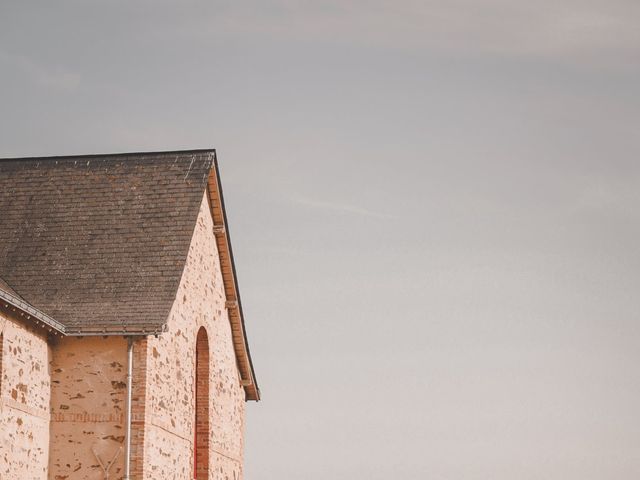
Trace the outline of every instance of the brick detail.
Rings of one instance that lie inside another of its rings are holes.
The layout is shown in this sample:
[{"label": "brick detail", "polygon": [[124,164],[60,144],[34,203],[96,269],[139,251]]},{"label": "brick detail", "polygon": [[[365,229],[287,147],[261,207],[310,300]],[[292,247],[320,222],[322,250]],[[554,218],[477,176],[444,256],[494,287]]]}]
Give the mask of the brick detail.
[{"label": "brick detail", "polygon": [[209,480],[209,446],[210,426],[209,417],[210,413],[209,408],[210,395],[209,390],[209,377],[210,373],[209,362],[209,345],[207,332],[203,326],[198,332],[196,344],[196,364],[195,369],[196,375],[195,390],[196,388],[195,397],[196,401],[195,410],[196,414],[195,463],[196,467],[195,476],[196,480]]},{"label": "brick detail", "polygon": [[132,403],[131,456],[131,468],[130,466],[131,479],[140,479],[144,478],[145,466],[144,451],[145,453],[145,435],[148,422],[146,405],[147,401],[147,371],[148,341],[147,336],[136,340],[133,346],[133,368],[132,391]]}]

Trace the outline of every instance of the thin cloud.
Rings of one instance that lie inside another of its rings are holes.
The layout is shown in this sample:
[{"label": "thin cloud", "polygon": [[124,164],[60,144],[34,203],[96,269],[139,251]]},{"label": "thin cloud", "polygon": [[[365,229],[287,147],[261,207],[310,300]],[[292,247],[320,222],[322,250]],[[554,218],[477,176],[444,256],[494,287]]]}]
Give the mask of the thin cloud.
[{"label": "thin cloud", "polygon": [[387,213],[374,211],[358,206],[347,204],[313,200],[307,198],[299,197],[292,199],[293,202],[299,205],[315,209],[335,212],[343,214],[354,215],[372,218],[388,219],[397,217]]},{"label": "thin cloud", "polygon": [[[640,37],[635,20],[640,12],[640,4],[618,0],[585,2],[577,0],[564,1],[546,0],[531,2],[504,0],[457,0],[446,2],[427,2],[415,0],[400,2],[381,0],[371,2],[351,1],[330,1],[317,5],[286,0],[275,0],[256,5],[228,5],[213,18],[190,19],[184,25],[186,34],[198,36],[219,35],[224,32],[247,35],[259,35],[290,40],[314,38],[337,43],[375,45],[393,48],[415,48],[448,54],[455,52],[486,54],[571,58],[575,55],[600,55],[604,52],[635,54]],[[194,22],[200,24],[194,29]]]},{"label": "thin cloud", "polygon": [[79,74],[59,68],[49,68],[41,66],[25,56],[19,55],[15,55],[0,51],[0,69],[8,71],[16,69],[21,72],[31,81],[39,85],[60,90],[75,90],[79,85],[81,81],[81,77]]}]

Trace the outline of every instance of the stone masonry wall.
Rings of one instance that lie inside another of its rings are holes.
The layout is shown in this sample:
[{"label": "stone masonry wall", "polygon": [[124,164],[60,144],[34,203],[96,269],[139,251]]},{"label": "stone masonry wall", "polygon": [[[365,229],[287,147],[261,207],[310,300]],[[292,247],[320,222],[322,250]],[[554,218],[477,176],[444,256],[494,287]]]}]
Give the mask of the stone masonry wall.
[{"label": "stone masonry wall", "polygon": [[242,478],[244,411],[244,391],[241,386],[232,342],[231,329],[225,307],[225,298],[219,261],[208,200],[205,195],[202,205],[176,299],[169,316],[168,330],[157,338],[149,337],[147,347],[147,372],[144,390],[146,401],[144,440],[144,480],[192,479],[194,462],[195,382],[196,337],[200,326],[206,329],[209,345],[209,410],[210,414],[209,479],[238,480]]},{"label": "stone masonry wall", "polygon": [[47,462],[48,458],[50,381],[49,366],[50,350],[45,336],[39,331],[14,320],[8,315],[0,311],[1,366],[0,370],[0,480],[26,480],[47,478]]},{"label": "stone masonry wall", "polygon": [[51,367],[51,412],[49,480],[100,480],[105,478],[105,468],[113,461],[108,478],[114,480],[123,479],[126,400],[127,341],[122,337],[66,337],[58,341],[53,347],[53,355]]},{"label": "stone masonry wall", "polygon": [[[49,345],[44,334],[0,312],[0,480],[50,479],[55,480],[96,480],[105,478],[104,468],[114,461],[109,470],[109,479],[122,480],[124,464],[127,340],[122,337],[68,337],[55,340]],[[199,329],[205,328],[209,351],[209,480],[240,480],[242,476],[245,397],[236,363],[219,262],[208,201],[204,196],[179,289],[168,319],[168,331],[157,337],[138,338],[134,345],[134,377],[132,463],[132,479],[164,480],[193,478],[195,426],[195,384],[196,340]]]}]

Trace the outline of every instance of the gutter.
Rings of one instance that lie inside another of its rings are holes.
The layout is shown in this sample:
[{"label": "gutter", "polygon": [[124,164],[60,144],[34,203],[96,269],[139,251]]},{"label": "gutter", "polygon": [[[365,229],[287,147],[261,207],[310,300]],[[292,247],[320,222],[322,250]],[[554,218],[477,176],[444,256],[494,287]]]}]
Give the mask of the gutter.
[{"label": "gutter", "polygon": [[126,411],[125,430],[126,434],[125,441],[125,458],[124,475],[123,480],[130,480],[131,448],[132,412],[132,385],[133,363],[133,346],[134,342],[133,337],[127,337],[127,374]]},{"label": "gutter", "polygon": [[20,316],[25,317],[25,314],[27,320],[35,319],[36,324],[40,324],[54,333],[65,334],[65,329],[64,325],[43,312],[39,310],[20,298],[0,288],[0,301],[5,308],[11,308],[20,310]]}]

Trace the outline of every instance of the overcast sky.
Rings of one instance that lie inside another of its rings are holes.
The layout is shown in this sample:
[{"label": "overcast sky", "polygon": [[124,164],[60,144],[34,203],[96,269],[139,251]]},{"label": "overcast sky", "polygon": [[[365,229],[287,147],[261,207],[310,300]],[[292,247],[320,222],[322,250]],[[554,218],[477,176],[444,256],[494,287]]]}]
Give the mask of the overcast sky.
[{"label": "overcast sky", "polygon": [[248,2],[86,1],[27,2],[3,0],[0,4],[0,156],[72,154],[215,147],[218,151],[252,354],[265,401],[248,405],[246,480],[432,480],[637,480],[640,474],[640,2],[619,0],[273,1]]}]

